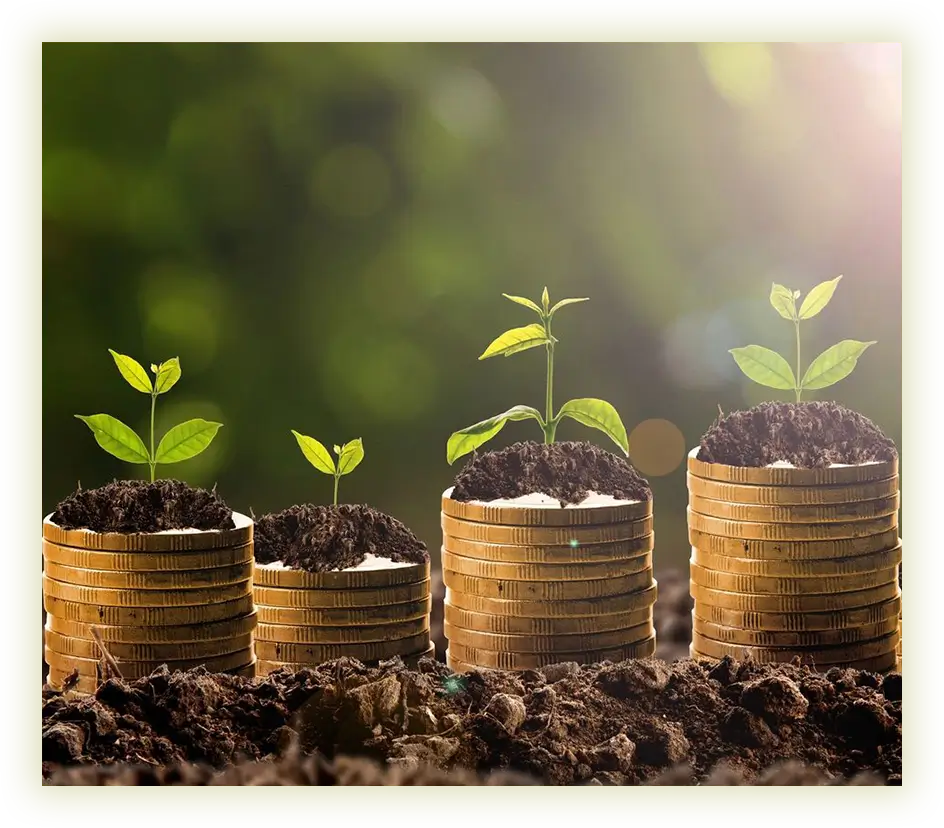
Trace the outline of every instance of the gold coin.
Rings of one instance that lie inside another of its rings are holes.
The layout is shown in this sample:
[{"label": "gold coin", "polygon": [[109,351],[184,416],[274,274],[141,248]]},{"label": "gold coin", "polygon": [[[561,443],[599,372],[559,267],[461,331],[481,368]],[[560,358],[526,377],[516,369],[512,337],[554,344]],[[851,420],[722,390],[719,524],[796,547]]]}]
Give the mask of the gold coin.
[{"label": "gold coin", "polygon": [[393,587],[370,589],[342,590],[296,589],[273,587],[255,587],[254,594],[257,604],[272,607],[303,608],[349,608],[381,606],[413,602],[423,599],[430,594],[430,579],[421,582]]},{"label": "gold coin", "polygon": [[45,596],[85,604],[115,607],[131,607],[135,608],[193,606],[222,603],[252,594],[251,580],[246,580],[240,583],[209,588],[181,590],[128,590],[97,588],[77,586],[55,580],[43,575],[43,588]]},{"label": "gold coin", "polygon": [[702,620],[693,614],[693,629],[705,638],[735,645],[780,648],[812,648],[848,644],[874,639],[891,634],[897,629],[897,620],[894,616],[875,623],[856,627],[810,632],[773,632],[765,630],[733,628]]},{"label": "gold coin", "polygon": [[[825,672],[834,667],[881,673],[887,672],[895,669],[896,659],[894,652],[873,658],[836,664],[808,665],[816,668],[821,672]],[[690,657],[697,660],[718,661],[716,657],[703,654],[690,647]],[[737,660],[745,660],[743,656]]]},{"label": "gold coin", "polygon": [[168,552],[164,553],[97,551],[64,546],[43,539],[42,546],[45,562],[86,569],[125,572],[169,572],[211,569],[253,562],[253,543],[208,550]]},{"label": "gold coin", "polygon": [[498,599],[469,594],[446,588],[445,600],[457,608],[484,614],[510,615],[534,618],[565,618],[594,616],[633,611],[651,607],[655,602],[657,595],[657,581],[653,579],[651,587],[634,592],[600,598],[556,601]]},{"label": "gold coin", "polygon": [[701,586],[733,593],[742,593],[755,595],[798,596],[831,593],[844,593],[868,589],[890,583],[897,583],[897,566],[886,569],[852,575],[810,578],[768,577],[721,572],[704,568],[694,563],[690,563],[691,581]]},{"label": "gold coin", "polygon": [[699,653],[717,658],[727,655],[737,659],[743,659],[749,656],[758,662],[789,662],[799,655],[802,663],[814,663],[818,665],[835,664],[880,657],[894,651],[898,641],[897,631],[885,636],[868,641],[829,647],[805,648],[770,648],[749,646],[720,642],[705,637],[695,630],[692,640],[692,647]]},{"label": "gold coin", "polygon": [[[260,659],[257,663],[257,676],[265,676],[270,673],[284,668],[294,673],[304,670],[311,670],[320,665],[309,663],[297,663],[277,661],[272,661]],[[431,643],[427,647],[416,653],[398,656],[408,668],[415,669],[420,659],[425,658],[436,658],[435,645]],[[386,659],[377,659],[381,662]]]},{"label": "gold coin", "polygon": [[648,517],[632,522],[606,524],[598,526],[554,527],[532,527],[508,526],[467,522],[442,514],[441,525],[444,533],[452,537],[482,542],[506,545],[533,546],[547,544],[556,546],[593,544],[636,539],[652,533],[652,518]]},{"label": "gold coin", "polygon": [[98,588],[142,590],[181,590],[234,585],[250,580],[253,574],[253,565],[251,561],[233,566],[198,570],[162,572],[151,571],[143,572],[125,572],[71,567],[47,561],[45,565],[45,574],[53,580],[74,585]]},{"label": "gold coin", "polygon": [[830,630],[847,629],[880,622],[897,612],[901,605],[900,597],[863,607],[835,611],[771,613],[735,610],[710,605],[703,602],[696,603],[694,612],[700,619],[725,626],[775,632],[812,632]]},{"label": "gold coin", "polygon": [[345,656],[363,661],[373,661],[387,659],[392,657],[413,654],[428,647],[430,642],[428,630],[418,634],[392,641],[354,644],[310,644],[270,642],[257,639],[255,643],[255,651],[258,658],[265,661],[318,664]]},{"label": "gold coin", "polygon": [[117,607],[71,602],[44,593],[43,602],[44,608],[50,615],[65,620],[86,623],[122,626],[167,626],[194,625],[244,616],[253,610],[252,594],[220,603],[178,607]]},{"label": "gold coin", "polygon": [[772,486],[831,486],[866,483],[886,479],[898,475],[898,460],[893,460],[857,465],[807,469],[784,467],[744,467],[705,462],[698,459],[699,446],[688,454],[688,472],[693,476],[715,481],[731,483]]},{"label": "gold coin", "polygon": [[299,626],[268,624],[260,624],[256,631],[256,638],[261,641],[310,644],[341,644],[385,642],[396,640],[429,631],[429,617],[425,616],[415,620],[371,626],[345,626],[339,627],[317,626]]},{"label": "gold coin", "polygon": [[[253,657],[251,647],[221,656],[178,660],[127,661],[114,657],[123,678],[129,679],[146,677],[159,667],[166,664],[171,671],[186,670],[203,665],[209,672],[220,672],[245,666],[251,662]],[[44,651],[46,661],[50,668],[68,674],[74,669],[78,669],[81,676],[98,677],[101,661],[97,658],[85,658],[57,653],[46,647]]]},{"label": "gold coin", "polygon": [[632,575],[587,581],[518,581],[490,579],[463,575],[444,569],[443,580],[446,587],[469,595],[514,600],[537,600],[560,601],[605,597],[645,589],[652,585],[652,574],[650,569]]},{"label": "gold coin", "polygon": [[900,479],[897,475],[870,483],[829,486],[773,486],[726,483],[696,477],[688,472],[687,477],[688,492],[693,496],[732,503],[787,506],[798,505],[826,505],[870,500],[892,496],[898,492]]},{"label": "gold coin", "polygon": [[261,586],[300,589],[357,589],[376,588],[416,583],[428,580],[430,576],[430,567],[429,562],[418,564],[412,564],[381,569],[359,570],[349,571],[345,570],[314,573],[296,569],[279,569],[257,564],[253,575],[254,585]]},{"label": "gold coin", "polygon": [[430,643],[427,648],[416,654],[401,656],[401,658],[406,666],[411,669],[416,669],[421,658],[429,658],[436,659],[436,649],[434,643]]},{"label": "gold coin", "polygon": [[652,557],[650,553],[620,561],[605,561],[597,563],[573,564],[544,564],[504,563],[479,560],[452,554],[442,547],[441,552],[442,568],[454,572],[472,577],[507,580],[550,581],[580,581],[613,578],[638,573],[652,568]]},{"label": "gold coin", "polygon": [[693,547],[691,561],[705,568],[723,572],[755,576],[781,576],[797,578],[817,578],[823,576],[841,576],[856,575],[894,567],[901,563],[903,547],[899,544],[895,547],[875,554],[815,560],[762,560],[718,555],[700,550]]},{"label": "gold coin", "polygon": [[443,548],[452,554],[479,560],[506,563],[559,564],[574,564],[612,562],[636,558],[654,549],[654,532],[632,540],[597,544],[554,546],[550,545],[528,546],[502,545],[457,538],[447,535],[443,535]]},{"label": "gold coin", "polygon": [[591,651],[624,646],[646,640],[655,634],[652,623],[648,621],[640,625],[623,629],[587,635],[560,635],[546,636],[508,635],[465,630],[444,622],[444,634],[451,646],[455,644],[497,652],[526,653],[549,653]]},{"label": "gold coin", "polygon": [[694,513],[731,521],[785,524],[816,524],[849,522],[874,519],[896,514],[900,505],[900,499],[897,493],[889,497],[879,499],[824,505],[762,505],[731,503],[726,501],[712,500],[690,495],[689,508]]},{"label": "gold coin", "polygon": [[100,551],[139,552],[171,552],[219,549],[249,544],[253,538],[253,521],[247,516],[233,511],[232,516],[236,528],[221,530],[199,531],[182,530],[175,532],[136,533],[100,533],[82,529],[64,530],[51,521],[52,514],[45,516],[43,523],[43,538],[58,545]]},{"label": "gold coin", "polygon": [[[110,655],[117,660],[160,662],[167,660],[188,660],[226,655],[238,651],[251,650],[253,645],[252,632],[228,639],[223,639],[200,642],[188,642],[157,644],[146,643],[134,644],[106,642],[106,648]],[[45,628],[45,643],[50,650],[59,654],[97,660],[102,654],[93,640],[64,636]]]},{"label": "gold coin", "polygon": [[395,624],[426,617],[430,614],[432,606],[432,596],[428,595],[419,601],[364,608],[292,608],[257,605],[260,623],[302,626],[355,626],[389,624]]},{"label": "gold coin", "polygon": [[208,623],[176,626],[119,626],[84,623],[63,619],[47,614],[46,629],[67,637],[94,641],[90,629],[95,626],[104,641],[122,644],[196,644],[234,638],[250,633],[255,629],[257,621],[256,612],[229,620]]},{"label": "gold coin", "polygon": [[634,521],[652,515],[652,500],[589,507],[573,506],[561,507],[555,503],[551,506],[497,506],[476,502],[461,502],[451,499],[451,488],[444,492],[441,501],[443,514],[468,522],[508,526],[535,526],[539,527],[599,525]]},{"label": "gold coin", "polygon": [[849,522],[823,524],[801,524],[769,523],[727,520],[698,514],[689,508],[687,514],[690,530],[741,540],[755,539],[769,541],[819,541],[867,537],[898,528],[898,514]]},{"label": "gold coin", "polygon": [[897,581],[873,588],[835,594],[793,595],[754,595],[728,591],[716,590],[690,582],[690,593],[696,603],[701,602],[717,607],[746,611],[781,613],[826,612],[867,606],[900,596]]},{"label": "gold coin", "polygon": [[621,612],[590,617],[556,618],[532,618],[514,615],[498,615],[475,612],[459,608],[446,601],[444,605],[444,618],[446,622],[467,630],[509,635],[552,636],[576,634],[592,634],[627,628],[650,622],[654,613],[651,606],[628,612]]},{"label": "gold coin", "polygon": [[642,641],[614,648],[568,652],[542,653],[523,653],[499,652],[464,646],[456,642],[450,642],[446,655],[464,664],[494,669],[517,670],[535,669],[553,664],[571,661],[586,664],[650,657],[655,651],[655,635]]},{"label": "gold coin", "polygon": [[[87,674],[79,677],[78,682],[72,687],[72,691],[87,694],[94,694],[101,682],[97,676]],[[64,671],[50,668],[46,683],[56,689],[61,689],[63,680],[70,675],[72,671]],[[251,662],[241,667],[222,671],[230,675],[254,678],[256,673],[256,661]],[[127,682],[135,680],[126,677]]]},{"label": "gold coin", "polygon": [[740,539],[716,535],[695,530],[689,526],[689,540],[691,545],[703,551],[725,556],[768,560],[814,560],[855,556],[879,552],[896,547],[900,541],[897,528],[866,537],[817,541],[787,541]]}]

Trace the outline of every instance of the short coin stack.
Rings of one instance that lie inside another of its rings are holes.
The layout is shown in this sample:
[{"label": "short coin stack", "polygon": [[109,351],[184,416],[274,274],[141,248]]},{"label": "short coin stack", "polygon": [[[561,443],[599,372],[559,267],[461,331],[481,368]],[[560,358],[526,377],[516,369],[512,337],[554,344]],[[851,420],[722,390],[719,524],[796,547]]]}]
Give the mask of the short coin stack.
[{"label": "short coin stack", "polygon": [[126,680],[146,676],[164,663],[173,670],[204,666],[211,671],[254,676],[253,633],[256,621],[252,600],[253,524],[249,517],[233,513],[236,528],[228,530],[125,534],[61,529],[47,517],[43,523],[43,597],[47,618],[44,635],[49,684],[59,688],[64,682],[75,691],[93,693],[103,677],[103,658],[111,660]]},{"label": "short coin stack", "polygon": [[838,665],[880,672],[896,669],[900,639],[901,594],[897,578],[902,551],[898,530],[899,491],[897,461],[812,469],[775,466],[760,468],[737,467],[699,461],[696,448],[689,455],[688,468],[691,593],[694,600],[692,657],[750,657],[759,662],[787,662],[796,657],[823,670]]},{"label": "short coin stack", "polygon": [[442,564],[445,587],[444,632],[449,644],[446,655],[449,668],[461,673],[478,667],[521,671],[561,662],[593,663],[651,656],[656,651],[652,614],[658,586],[652,576],[652,500],[615,505],[582,507],[504,506],[453,501],[450,488],[443,494],[441,521],[443,532]]},{"label": "short coin stack", "polygon": [[345,656],[369,663],[400,656],[411,667],[422,657],[435,657],[435,648],[429,639],[431,602],[429,562],[376,569],[353,569],[317,572],[288,568],[280,564],[257,565],[254,572],[254,590],[259,619],[255,643],[259,674],[264,675],[282,667],[298,670]]}]

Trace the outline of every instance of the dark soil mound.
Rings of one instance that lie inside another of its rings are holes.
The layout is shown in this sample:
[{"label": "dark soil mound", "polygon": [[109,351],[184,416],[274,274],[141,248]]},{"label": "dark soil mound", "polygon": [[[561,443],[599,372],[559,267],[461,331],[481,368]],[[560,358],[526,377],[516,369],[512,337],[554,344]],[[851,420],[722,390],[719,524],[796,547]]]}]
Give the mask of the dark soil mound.
[{"label": "dark soil mound", "polygon": [[214,491],[193,487],[179,480],[168,479],[153,482],[121,480],[113,482],[99,488],[78,490],[58,504],[51,518],[54,523],[65,529],[85,528],[96,532],[141,533],[191,528],[204,531],[234,528],[232,511]]},{"label": "dark soil mound", "polygon": [[834,463],[854,465],[867,462],[892,460],[898,456],[895,445],[877,426],[864,416],[833,402],[816,402],[794,403],[767,402],[745,411],[736,411],[718,418],[701,440],[698,458],[706,462],[736,466],[761,467],[779,461],[786,461],[799,468],[822,468]]},{"label": "dark soil mound", "polygon": [[642,478],[628,461],[587,442],[561,442],[548,445],[529,441],[516,443],[504,449],[475,454],[456,477],[452,497],[455,501],[488,500],[511,498],[538,492],[558,499],[562,506],[580,502],[591,491],[625,500],[651,500],[651,491],[646,480]]},{"label": "dark soil mound", "polygon": [[311,572],[323,572],[355,566],[361,563],[368,553],[398,562],[422,563],[429,560],[428,548],[401,522],[367,505],[349,504],[326,506],[305,504],[293,506],[279,513],[265,515],[254,524],[254,547],[256,561],[261,564],[282,561],[286,566]]},{"label": "dark soil mound", "polygon": [[674,765],[689,765],[687,780],[705,780],[722,764],[750,782],[775,763],[791,759],[847,779],[870,770],[891,784],[901,784],[901,676],[834,669],[823,675],[801,665],[758,665],[726,659],[717,664],[684,660],[670,665],[654,659],[581,667],[571,662],[519,674],[478,670],[460,679],[440,663],[423,658],[417,671],[406,670],[398,659],[372,669],[347,658],[295,673],[281,672],[253,680],[194,671],[169,675],[165,669],[134,683],[111,679],[93,697],[71,700],[45,690],[43,716],[43,776],[48,776],[59,765],[128,762],[162,765],[184,761],[223,767],[243,757],[259,760],[295,742],[304,753],[363,756],[397,765],[429,764],[441,769],[514,770],[553,784],[636,784],[650,782]]}]

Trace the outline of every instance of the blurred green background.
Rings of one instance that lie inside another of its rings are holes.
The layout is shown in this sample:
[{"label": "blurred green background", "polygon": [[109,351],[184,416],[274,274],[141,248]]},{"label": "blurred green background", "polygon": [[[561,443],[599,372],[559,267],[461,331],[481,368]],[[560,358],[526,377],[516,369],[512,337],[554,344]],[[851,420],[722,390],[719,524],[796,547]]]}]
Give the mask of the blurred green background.
[{"label": "blurred green background", "polygon": [[[499,294],[592,297],[557,317],[556,401],[596,395],[615,404],[629,430],[652,418],[675,424],[634,434],[630,453],[654,486],[658,564],[681,566],[687,558],[683,449],[694,446],[718,413],[790,395],[754,386],[741,376],[727,349],[752,342],[793,354],[793,328],[767,304],[772,280],[802,290],[843,273],[833,304],[804,328],[805,360],[842,338],[877,339],[852,376],[815,397],[836,399],[871,418],[901,443],[901,72],[898,46],[875,44],[45,44],[43,51],[43,495],[47,512],[70,491],[148,472],[106,455],[74,414],[109,413],[146,433],[149,399],[124,384],[106,350],[110,347],[148,363],[179,355],[184,378],[158,405],[157,431],[196,415],[225,423],[208,452],[158,473],[217,488],[234,508],[258,515],[304,501],[331,502],[331,480],[308,466],[289,431],[293,428],[329,443],[363,437],[367,459],[341,486],[341,500],[368,502],[406,522],[439,556],[439,497],[457,472],[444,461],[450,432],[518,403],[543,407],[544,351],[478,363],[480,351],[503,329],[532,322],[529,313]],[[541,437],[536,423],[509,423],[493,446]],[[570,422],[557,435],[611,447],[603,435]]]}]

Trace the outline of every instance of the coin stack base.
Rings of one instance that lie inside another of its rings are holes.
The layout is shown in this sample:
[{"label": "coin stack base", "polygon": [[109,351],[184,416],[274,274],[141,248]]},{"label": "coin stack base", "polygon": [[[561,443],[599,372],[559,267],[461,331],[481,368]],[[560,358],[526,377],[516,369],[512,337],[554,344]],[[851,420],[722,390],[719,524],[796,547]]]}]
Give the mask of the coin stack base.
[{"label": "coin stack base", "polygon": [[421,657],[435,657],[435,648],[430,641],[430,569],[427,563],[395,565],[386,568],[312,573],[275,564],[256,565],[254,576],[254,593],[260,622],[255,636],[255,648],[260,676],[283,668],[294,672],[342,657],[354,658],[368,664],[399,657],[409,666],[415,667]]},{"label": "coin stack base", "polygon": [[443,545],[441,551],[445,587],[444,632],[448,642],[446,661],[451,670],[463,673],[477,668],[522,671],[571,660],[583,664],[653,656],[656,647],[652,611],[658,587],[652,576],[652,501],[627,503],[600,507],[548,507],[483,504],[451,500],[451,488],[442,495]]},{"label": "coin stack base", "polygon": [[897,461],[817,469],[735,467],[699,461],[697,448],[689,454],[688,470],[691,594],[694,600],[691,657],[707,659],[733,658],[778,663],[797,659],[823,670],[838,665],[883,673],[900,667],[900,625],[901,593],[897,582],[902,553],[897,516],[899,505]]},{"label": "coin stack base", "polygon": [[253,632],[257,623],[252,601],[253,544],[251,519],[234,512],[235,529],[207,532],[120,534],[61,529],[47,517],[43,524],[43,597],[47,618],[44,630],[44,659],[49,667],[47,680],[51,687],[91,694],[105,678],[117,675],[129,680],[146,677],[163,665],[174,671],[203,666],[212,671],[254,676]]}]

